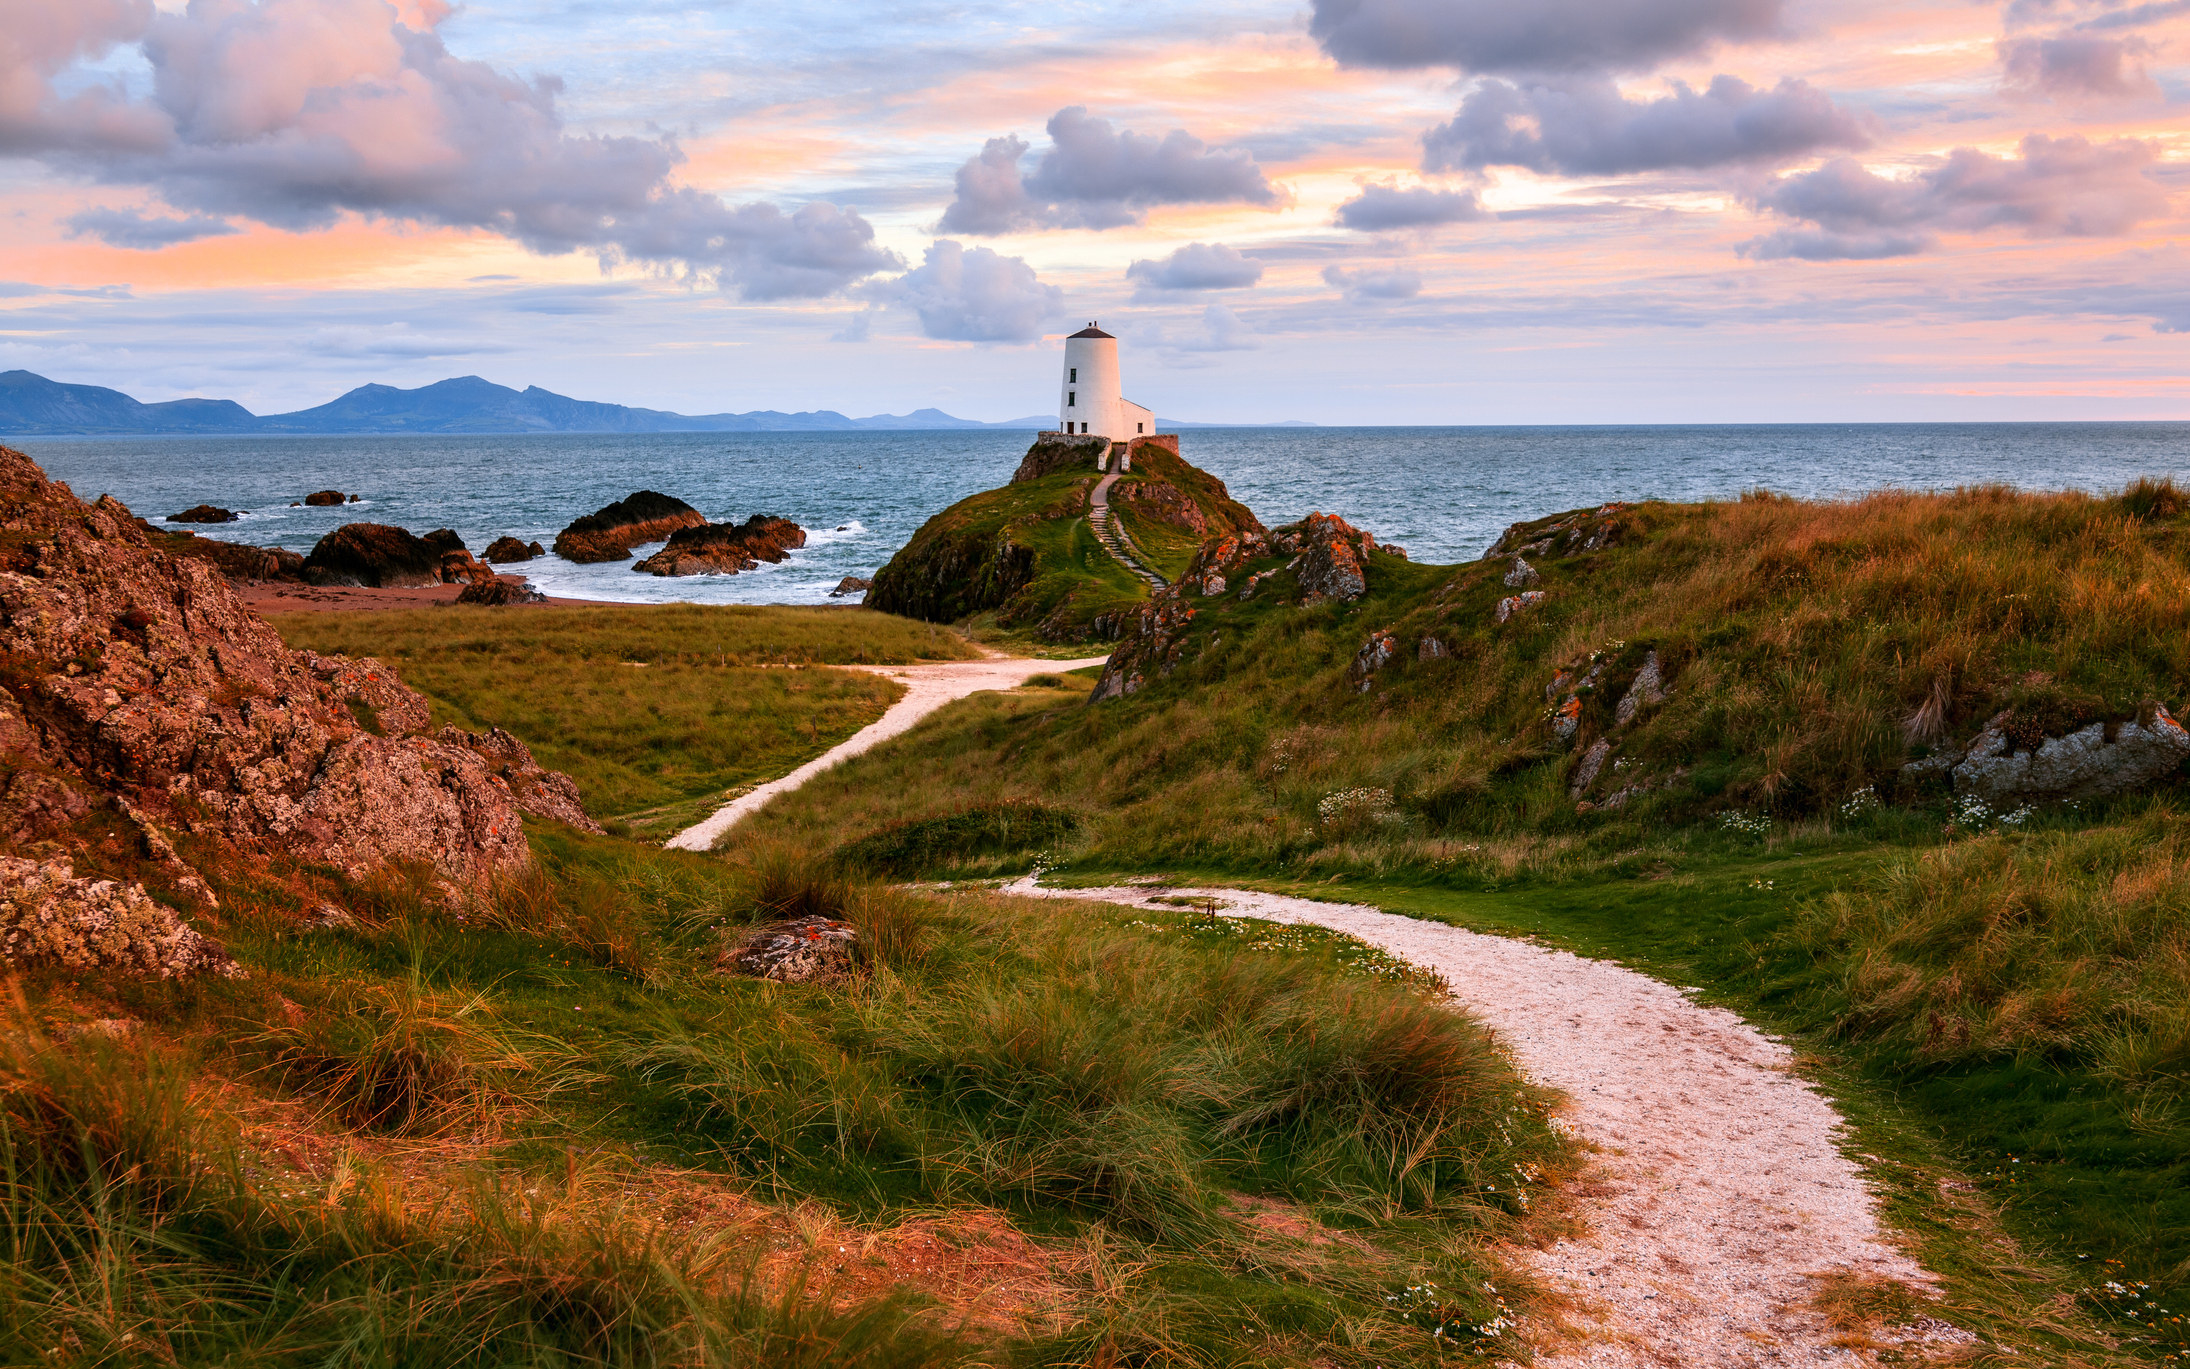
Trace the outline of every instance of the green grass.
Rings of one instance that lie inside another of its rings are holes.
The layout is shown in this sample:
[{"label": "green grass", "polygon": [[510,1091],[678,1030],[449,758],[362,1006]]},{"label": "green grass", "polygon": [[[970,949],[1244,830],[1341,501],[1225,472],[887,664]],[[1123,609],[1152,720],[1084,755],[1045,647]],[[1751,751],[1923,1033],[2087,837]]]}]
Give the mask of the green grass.
[{"label": "green grass", "polygon": [[662,607],[599,609],[445,609],[380,613],[298,613],[271,619],[291,646],[352,655],[378,655],[433,702],[435,722],[479,730],[499,725],[524,740],[543,765],[572,775],[591,816],[628,821],[641,830],[672,830],[704,816],[727,791],[776,778],[877,719],[902,689],[866,672],[772,667],[962,659],[977,654],[955,632],[860,610]]}]

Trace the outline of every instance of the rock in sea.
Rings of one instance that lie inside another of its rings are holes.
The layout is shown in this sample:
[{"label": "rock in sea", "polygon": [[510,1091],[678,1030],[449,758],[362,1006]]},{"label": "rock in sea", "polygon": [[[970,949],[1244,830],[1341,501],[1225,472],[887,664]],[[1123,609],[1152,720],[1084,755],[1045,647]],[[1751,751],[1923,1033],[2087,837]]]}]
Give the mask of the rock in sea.
[{"label": "rock in sea", "polygon": [[686,502],[652,491],[642,490],[575,521],[556,536],[553,549],[558,556],[579,563],[595,563],[628,559],[637,545],[666,539],[681,529],[704,526],[707,519]]},{"label": "rock in sea", "polygon": [[490,543],[483,554],[483,559],[492,564],[516,564],[543,556],[545,552],[541,544],[535,541],[528,544],[512,536],[504,535]]},{"label": "rock in sea", "polygon": [[166,518],[168,522],[199,524],[219,524],[237,521],[241,517],[241,513],[207,504],[202,504]]},{"label": "rock in sea", "polygon": [[700,574],[734,574],[751,569],[762,562],[781,563],[790,550],[805,546],[807,533],[792,521],[758,513],[742,524],[701,524],[676,530],[662,550],[638,563],[633,570],[661,576],[680,576]]},{"label": "rock in sea", "polygon": [[304,578],[310,583],[323,586],[412,587],[442,583],[443,548],[396,526],[352,522],[341,526],[320,539],[304,562]]}]

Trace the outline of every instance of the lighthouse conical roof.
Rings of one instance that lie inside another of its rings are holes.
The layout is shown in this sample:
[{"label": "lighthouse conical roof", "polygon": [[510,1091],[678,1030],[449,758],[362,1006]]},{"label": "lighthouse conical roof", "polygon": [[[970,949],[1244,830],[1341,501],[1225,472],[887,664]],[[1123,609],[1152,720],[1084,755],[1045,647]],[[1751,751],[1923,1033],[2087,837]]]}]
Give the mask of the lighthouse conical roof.
[{"label": "lighthouse conical roof", "polygon": [[1077,333],[1070,335],[1071,338],[1095,338],[1114,339],[1114,335],[1107,333],[1092,324]]}]

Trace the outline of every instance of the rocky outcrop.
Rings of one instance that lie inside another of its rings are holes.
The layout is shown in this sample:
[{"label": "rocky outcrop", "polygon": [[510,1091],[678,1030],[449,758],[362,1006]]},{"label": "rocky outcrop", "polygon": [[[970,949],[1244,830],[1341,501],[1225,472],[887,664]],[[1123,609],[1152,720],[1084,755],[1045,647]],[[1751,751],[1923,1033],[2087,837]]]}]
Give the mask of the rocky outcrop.
[{"label": "rocky outcrop", "polygon": [[1397,658],[1398,652],[1396,638],[1388,631],[1381,630],[1371,633],[1356,654],[1349,670],[1349,674],[1358,692],[1366,692],[1372,687],[1374,674]]},{"label": "rocky outcrop", "polygon": [[871,580],[849,575],[842,578],[837,586],[830,593],[830,597],[842,597],[855,594],[863,595],[873,587]]},{"label": "rocky outcrop", "polygon": [[265,548],[202,537],[190,532],[159,527],[139,519],[138,525],[152,547],[167,554],[192,557],[210,562],[231,580],[301,582],[303,578],[303,556],[283,548]]},{"label": "rocky outcrop", "polygon": [[73,975],[117,973],[139,978],[182,979],[208,974],[233,977],[243,972],[222,948],[149,897],[141,884],[77,878],[68,859],[37,861],[0,857],[0,960],[11,966],[53,966]]},{"label": "rocky outcrop", "polygon": [[1615,708],[1615,725],[1623,728],[1631,724],[1643,708],[1654,706],[1662,702],[1666,696],[1657,651],[1651,650],[1646,652],[1644,660],[1629,688],[1620,699]]},{"label": "rocky outcrop", "polygon": [[552,549],[559,556],[575,562],[595,563],[630,559],[634,546],[664,540],[681,529],[704,526],[707,519],[689,504],[658,492],[642,490],[575,521],[556,536]]},{"label": "rocky outcrop", "polygon": [[1344,602],[1360,598],[1366,592],[1369,558],[1378,550],[1375,535],[1353,527],[1340,517],[1312,512],[1305,520],[1273,530],[1268,540],[1275,550],[1296,557],[1289,567],[1295,571],[1303,593],[1303,603],[1309,604],[1333,600]]},{"label": "rocky outcrop", "polygon": [[1613,544],[1628,530],[1628,505],[1616,502],[1537,522],[1513,524],[1486,553],[1486,557],[1511,556],[1518,562],[1524,558],[1537,559],[1594,552]]},{"label": "rocky outcrop", "polygon": [[305,496],[302,502],[305,506],[318,507],[340,506],[346,502],[355,502],[358,497],[354,495],[347,495],[335,490],[322,490]]},{"label": "rocky outcrop", "polygon": [[412,587],[442,583],[443,549],[396,526],[353,522],[339,527],[320,539],[303,563],[303,577],[314,586]]},{"label": "rocky outcrop", "polygon": [[155,553],[126,509],[110,497],[85,505],[19,453],[0,449],[0,650],[10,667],[0,675],[0,830],[16,842],[70,840],[74,823],[95,805],[121,801],[166,830],[251,853],[325,862],[358,876],[396,861],[430,864],[454,880],[521,865],[529,859],[517,799],[478,749],[411,734],[427,720],[426,702],[379,663],[290,651],[206,561]]},{"label": "rocky outcrop", "polygon": [[522,741],[497,726],[484,733],[472,733],[453,726],[444,726],[436,736],[447,745],[469,749],[483,761],[492,777],[509,791],[519,808],[529,816],[555,821],[597,834],[604,830],[585,813],[576,784],[565,774],[540,767]]},{"label": "rocky outcrop", "polygon": [[2060,737],[2043,739],[2036,747],[2018,746],[2012,737],[2011,714],[1996,715],[1951,768],[1954,790],[1996,806],[2032,801],[2082,800],[2106,797],[2146,785],[2177,769],[2190,754],[2190,733],[2161,705],[2151,704],[2137,718],[2115,723],[2094,723]]},{"label": "rocky outcrop", "polygon": [[1186,634],[1197,611],[1186,603],[1180,583],[1157,590],[1148,603],[1129,619],[1089,699],[1090,705],[1111,699],[1126,697],[1143,689],[1150,675],[1168,675],[1183,654]]},{"label": "rocky outcrop", "polygon": [[240,513],[208,504],[201,504],[185,511],[169,516],[166,521],[174,523],[199,524],[219,524],[239,521]]},{"label": "rocky outcrop", "polygon": [[1110,444],[1107,438],[1092,436],[1071,436],[1055,433],[1043,433],[1030,447],[1012,476],[1011,483],[1025,483],[1059,473],[1096,474],[1106,458]]},{"label": "rocky outcrop", "polygon": [[853,970],[857,931],[850,923],[812,915],[767,927],[750,934],[727,950],[720,963],[723,969],[783,983],[837,983],[849,977]]},{"label": "rocky outcrop", "polygon": [[483,555],[484,560],[493,564],[518,564],[545,555],[545,550],[537,540],[528,544],[512,536],[505,535],[496,539],[488,545]]},{"label": "rocky outcrop", "polygon": [[1546,591],[1531,590],[1500,599],[1494,609],[1494,620],[1501,624],[1506,623],[1518,614],[1541,603],[1548,597]]},{"label": "rocky outcrop", "polygon": [[758,513],[742,524],[701,524],[676,530],[662,550],[638,563],[633,570],[660,576],[737,574],[763,563],[781,563],[790,551],[806,545],[806,532],[792,521]]},{"label": "rocky outcrop", "polygon": [[1537,585],[1541,578],[1540,573],[1522,557],[1516,556],[1512,567],[1503,578],[1503,584],[1509,588],[1524,589]]},{"label": "rocky outcrop", "polygon": [[494,577],[485,581],[469,584],[457,597],[457,604],[496,607],[545,603],[548,597],[528,581],[514,577]]}]

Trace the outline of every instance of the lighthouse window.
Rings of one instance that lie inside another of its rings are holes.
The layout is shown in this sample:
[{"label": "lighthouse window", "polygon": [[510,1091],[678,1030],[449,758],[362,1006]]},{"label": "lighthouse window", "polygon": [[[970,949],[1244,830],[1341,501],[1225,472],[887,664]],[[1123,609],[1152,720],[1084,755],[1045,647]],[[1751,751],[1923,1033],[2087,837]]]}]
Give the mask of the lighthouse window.
[{"label": "lighthouse window", "polygon": [[1072,392],[1068,391],[1068,407],[1076,407],[1076,392]]},{"label": "lighthouse window", "polygon": [[1077,372],[1076,368],[1071,368],[1068,373],[1069,382],[1076,383],[1077,377]]}]

